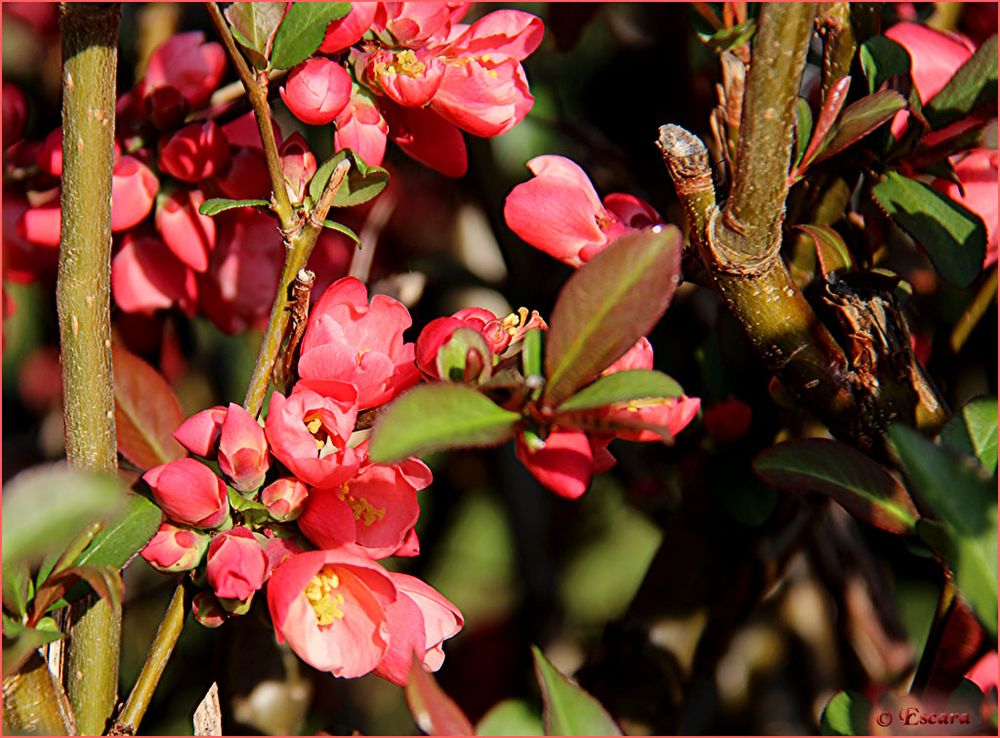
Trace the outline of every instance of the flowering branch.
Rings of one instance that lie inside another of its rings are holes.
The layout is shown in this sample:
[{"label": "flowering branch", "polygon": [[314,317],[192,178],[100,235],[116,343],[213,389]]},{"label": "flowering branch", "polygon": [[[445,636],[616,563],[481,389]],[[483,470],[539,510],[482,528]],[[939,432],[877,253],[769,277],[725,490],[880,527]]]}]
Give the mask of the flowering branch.
[{"label": "flowering branch", "polygon": [[[63,378],[66,451],[70,465],[115,474],[117,464],[110,331],[111,200],[116,92],[117,46],[120,4],[65,4],[61,6],[63,77],[63,126],[62,225],[56,297],[59,320]],[[103,601],[89,598],[71,611],[67,690],[82,734],[101,734],[115,706],[120,642],[120,610]]]}]

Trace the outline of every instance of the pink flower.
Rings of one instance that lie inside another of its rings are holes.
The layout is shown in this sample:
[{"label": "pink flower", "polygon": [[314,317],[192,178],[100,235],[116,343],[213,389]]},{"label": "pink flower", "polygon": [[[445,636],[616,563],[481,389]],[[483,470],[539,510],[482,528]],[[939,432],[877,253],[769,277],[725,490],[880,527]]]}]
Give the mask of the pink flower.
[{"label": "pink flower", "polygon": [[530,448],[519,432],[515,437],[515,452],[518,459],[543,486],[561,496],[570,499],[577,499],[586,492],[592,475],[594,458],[589,439],[583,431],[555,428],[544,441],[544,446],[537,449]]},{"label": "pink flower", "polygon": [[159,530],[141,551],[142,557],[154,568],[160,571],[170,573],[192,570],[199,565],[208,547],[210,537],[205,534],[186,528],[177,527],[169,523],[162,523]]},{"label": "pink flower", "polygon": [[421,46],[437,34],[446,35],[451,26],[452,20],[457,21],[464,13],[468,4],[462,2],[457,9],[447,2],[386,2],[381,4],[380,12],[376,14],[374,21],[377,29],[388,31],[391,36],[386,39],[392,46],[393,41],[403,46],[412,47]]},{"label": "pink flower", "polygon": [[[508,226],[522,239],[552,256],[573,266],[580,266],[620,236],[631,230],[660,222],[658,215],[651,207],[636,198],[626,195],[609,195],[603,205],[588,177],[580,167],[570,160],[561,156],[547,155],[531,159],[527,165],[536,177],[516,186],[506,198],[504,216]],[[614,211],[620,207],[625,220]]]},{"label": "pink flower", "polygon": [[922,24],[913,22],[905,22],[897,24],[886,30],[884,35],[904,47],[910,55],[911,63],[911,76],[922,103],[926,103],[943,88],[960,66],[971,57],[975,50],[975,45],[963,35],[939,31]]},{"label": "pink flower", "polygon": [[115,162],[112,179],[112,205],[111,228],[113,232],[129,230],[146,218],[151,211],[159,188],[159,181],[150,169],[139,160],[131,156],[123,155]]},{"label": "pink flower", "polygon": [[318,50],[322,54],[332,54],[347,49],[361,39],[371,26],[379,4],[374,2],[361,2],[359,3],[352,3],[351,8],[346,16],[330,23],[326,31],[325,37]]},{"label": "pink flower", "polygon": [[142,477],[150,486],[155,500],[168,517],[177,522],[199,528],[214,528],[221,524],[228,516],[229,504],[225,484],[207,467],[195,460],[185,458],[163,464],[147,471]]},{"label": "pink flower", "polygon": [[211,177],[222,172],[229,161],[229,144],[221,128],[211,120],[203,123],[192,123],[173,134],[160,149],[159,160],[159,167],[171,175],[185,182],[194,182]]},{"label": "pink flower", "polygon": [[173,434],[174,438],[191,453],[207,458],[215,458],[218,450],[218,445],[222,427],[227,415],[227,409],[221,406],[217,406],[199,412],[188,418]]},{"label": "pink flower", "polygon": [[225,52],[220,44],[213,42],[205,43],[203,32],[190,32],[175,35],[156,49],[150,57],[145,75],[139,86],[143,95],[147,96],[160,87],[172,87],[178,90],[194,108],[207,101],[218,85],[225,71]]},{"label": "pink flower", "polygon": [[965,674],[965,678],[974,683],[987,696],[998,689],[998,654],[995,650],[983,655],[971,669]]},{"label": "pink flower", "polygon": [[431,103],[431,108],[445,119],[467,132],[480,136],[495,136],[507,132],[527,115],[534,103],[520,62],[537,48],[544,32],[542,21],[535,16],[516,10],[499,10],[487,15],[450,38],[448,42],[433,52],[445,59],[445,72],[439,88]]},{"label": "pink flower", "polygon": [[300,517],[303,511],[303,507],[309,495],[308,487],[299,480],[293,477],[284,477],[273,482],[261,491],[261,501],[265,506],[272,518],[281,522],[289,522]]},{"label": "pink flower", "polygon": [[388,130],[388,126],[378,108],[368,95],[355,85],[352,90],[350,101],[336,119],[336,131],[334,135],[334,147],[337,152],[348,148],[353,151],[369,166],[380,166],[384,158]]},{"label": "pink flower", "polygon": [[23,132],[26,115],[26,103],[23,93],[18,86],[4,81],[2,89],[2,132],[4,147],[8,147],[20,139]]},{"label": "pink flower", "polygon": [[465,175],[468,166],[466,146],[461,131],[432,111],[425,108],[407,108],[387,103],[383,108],[389,127],[389,136],[408,156],[448,177],[461,177]]},{"label": "pink flower", "polygon": [[444,62],[438,58],[428,49],[411,49],[395,50],[380,48],[362,56],[363,75],[367,85],[373,89],[379,89],[397,104],[409,107],[421,107],[430,102],[440,85],[445,72]]},{"label": "pink flower", "polygon": [[264,431],[254,418],[241,406],[230,402],[221,430],[218,452],[219,467],[223,474],[230,479],[234,488],[241,492],[249,492],[257,489],[262,484],[270,463]]},{"label": "pink flower", "polygon": [[219,599],[246,602],[263,585],[267,568],[267,560],[263,550],[250,530],[243,527],[237,527],[221,533],[214,537],[209,547],[205,577]]},{"label": "pink flower", "polygon": [[347,442],[354,429],[357,412],[357,391],[352,385],[342,382],[329,381],[324,384],[325,397],[300,385],[286,398],[278,391],[271,395],[269,412],[266,423],[266,435],[273,453],[290,471],[308,485],[329,487],[341,485],[353,476],[359,463],[354,450],[348,447]]},{"label": "pink flower", "polygon": [[[62,177],[62,130],[61,126],[48,133],[38,152],[36,161],[40,169],[56,177]],[[10,145],[5,135],[4,145]]]},{"label": "pink flower", "polygon": [[314,155],[300,134],[296,131],[282,145],[279,151],[286,188],[290,199],[294,203],[299,203],[304,200],[309,183],[317,171],[317,163]]},{"label": "pink flower", "polygon": [[511,336],[504,328],[503,324],[491,311],[481,308],[471,308],[459,311],[452,316],[434,319],[423,329],[415,345],[415,357],[417,366],[424,376],[432,380],[439,379],[436,361],[440,348],[450,340],[455,331],[461,328],[468,328],[480,332],[495,355],[502,353],[510,343]]},{"label": "pink flower", "polygon": [[215,177],[213,181],[224,196],[234,199],[267,199],[270,192],[270,180],[263,151],[258,148],[240,147],[233,150],[228,167],[219,175]]},{"label": "pink flower", "polygon": [[178,190],[166,197],[158,200],[155,215],[155,224],[165,244],[179,260],[196,272],[207,271],[210,255],[216,243],[216,225],[213,218],[201,215],[198,210],[205,198],[201,190]]},{"label": "pink flower", "polygon": [[293,69],[286,83],[279,91],[283,101],[297,118],[308,125],[324,125],[333,121],[348,103],[351,93],[351,77],[342,66],[324,57],[313,56]]},{"label": "pink flower", "polygon": [[[15,228],[17,236],[32,245],[52,248],[56,248],[60,245],[61,231],[61,192],[58,187],[49,192],[43,200],[39,201],[32,207],[25,207],[17,219]],[[7,211],[7,205],[5,201],[5,214]]]},{"label": "pink flower", "polygon": [[268,587],[268,604],[278,642],[287,642],[298,656],[316,669],[329,672],[338,677],[352,678],[364,675],[376,668],[388,649],[389,637],[386,608],[396,600],[396,588],[386,571],[376,563],[345,549],[304,552],[286,561],[273,572]]},{"label": "pink flower", "polygon": [[[312,489],[305,510],[298,522],[299,528],[312,542],[323,549],[356,543],[374,560],[392,555],[400,548],[419,517],[418,491],[428,487],[432,480],[431,471],[418,458],[411,458],[397,464],[385,465],[365,463],[354,477],[337,488]],[[358,447],[357,454],[366,454],[366,447]]]},{"label": "pink flower", "polygon": [[402,334],[411,324],[411,318],[404,305],[384,295],[375,295],[369,304],[366,286],[357,279],[348,277],[337,281],[326,290],[313,308],[303,340],[298,368],[302,385],[323,393],[322,384],[329,381],[348,382],[357,387],[360,410],[383,404],[418,380],[419,376],[414,363],[414,344],[403,342]]},{"label": "pink flower", "polygon": [[112,260],[111,288],[116,304],[127,313],[151,314],[157,310],[171,308],[175,303],[191,315],[197,300],[197,285],[193,272],[180,262],[159,239],[147,236],[136,236],[129,232],[123,240],[121,248]]},{"label": "pink flower", "polygon": [[389,573],[398,591],[397,600],[386,608],[390,636],[389,647],[374,672],[379,676],[398,685],[406,685],[414,654],[419,657],[424,668],[430,671],[438,671],[444,660],[443,642],[457,634],[462,628],[464,620],[460,611],[438,592],[418,578],[400,573]]},{"label": "pink flower", "polygon": [[947,180],[939,179],[934,182],[934,187],[981,217],[987,230],[987,251],[984,263],[984,268],[996,262],[998,251],[998,184],[998,153],[994,149],[978,148],[950,159],[961,183],[961,187]]},{"label": "pink flower", "polygon": [[[258,126],[253,112],[250,111],[222,125],[222,129],[231,147],[249,148],[262,152],[263,146],[261,140]],[[282,141],[282,131],[277,122],[272,118],[270,122],[276,141],[279,145]]]}]

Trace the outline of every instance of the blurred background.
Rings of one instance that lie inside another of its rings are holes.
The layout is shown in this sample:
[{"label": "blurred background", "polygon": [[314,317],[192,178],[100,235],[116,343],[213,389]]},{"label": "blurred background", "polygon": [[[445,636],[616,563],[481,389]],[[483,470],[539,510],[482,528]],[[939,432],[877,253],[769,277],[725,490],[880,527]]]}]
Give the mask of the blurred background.
[{"label": "blurred background", "polygon": [[[714,293],[685,283],[651,338],[660,368],[702,400],[703,416],[680,434],[675,445],[612,443],[619,464],[574,503],[543,490],[514,458],[511,447],[429,457],[436,481],[421,494],[420,557],[397,562],[398,568],[422,577],[458,605],[467,619],[463,632],[445,646],[447,658],[437,680],[475,722],[504,699],[527,733],[538,728],[539,701],[529,646],[537,643],[563,672],[573,674],[632,733],[812,733],[826,701],[839,689],[874,690],[906,684],[927,634],[941,585],[939,566],[903,540],[860,525],[824,500],[790,499],[758,482],[749,468],[753,455],[782,437],[820,432],[813,421],[769,392],[769,376]],[[507,192],[530,175],[524,162],[540,154],[566,155],[586,169],[599,193],[628,192],[654,204],[666,221],[683,225],[683,216],[654,142],[659,126],[670,121],[705,137],[719,77],[717,57],[697,36],[703,22],[688,4],[519,4],[544,19],[547,37],[525,65],[536,104],[527,119],[506,135],[487,141],[466,136],[471,162],[467,176],[452,181],[410,160],[390,144],[387,162],[393,182],[378,201],[388,219],[377,237],[370,285],[406,301],[415,319],[409,340],[431,319],[474,304],[503,315],[522,305],[547,316],[571,269],[526,245],[505,227],[501,213]],[[226,733],[416,734],[401,689],[372,676],[346,682],[315,672],[278,646],[262,617],[245,617],[210,632],[190,620],[141,729],[148,734],[189,733],[193,711],[213,681],[219,683]],[[4,280],[3,477],[63,454],[59,367],[51,271],[28,284]],[[115,314],[119,338],[168,376],[186,413],[243,398],[261,332],[227,336],[206,319],[173,311],[147,319]],[[977,394],[996,393],[997,311],[989,309],[957,354],[948,347],[948,334],[974,294],[941,284],[917,252],[901,248],[898,267],[915,287],[907,318],[928,351],[928,367],[954,408]],[[59,42],[56,4],[3,3],[3,80],[18,84],[29,98],[25,138],[40,140],[59,124]],[[181,29],[214,33],[200,4],[125,4],[120,39],[119,92],[132,88],[138,66],[156,44]],[[121,695],[128,694],[175,584],[138,559],[127,569]],[[321,162],[333,150],[330,128],[302,129],[275,95],[274,108],[285,135],[300,128]],[[955,26],[972,36],[996,31],[996,4],[962,15]],[[500,5],[475,6],[466,22]],[[934,12],[933,4],[915,4],[918,18]],[[5,252],[10,224],[4,207]]]}]

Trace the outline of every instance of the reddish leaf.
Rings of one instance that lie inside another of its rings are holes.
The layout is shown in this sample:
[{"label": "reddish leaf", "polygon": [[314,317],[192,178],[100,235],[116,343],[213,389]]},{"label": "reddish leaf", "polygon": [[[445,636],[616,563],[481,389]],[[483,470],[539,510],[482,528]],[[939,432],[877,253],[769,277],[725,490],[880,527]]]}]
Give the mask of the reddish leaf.
[{"label": "reddish leaf", "polygon": [[831,227],[824,225],[798,225],[794,227],[804,232],[812,239],[816,248],[821,270],[824,277],[828,277],[838,271],[847,271],[853,268],[854,264],[850,251],[840,234]]},{"label": "reddish leaf", "polygon": [[67,595],[73,586],[82,580],[87,582],[99,596],[115,608],[120,608],[123,594],[123,584],[121,574],[117,566],[103,565],[83,565],[66,568],[49,577],[38,589],[33,604],[33,612],[30,624],[34,625],[54,605]]},{"label": "reddish leaf", "polygon": [[627,235],[617,240],[571,276],[562,289],[552,313],[546,348],[545,364],[548,382],[544,390],[543,403],[558,406],[580,387],[594,379],[652,329],[666,310],[679,280],[680,259],[683,237],[676,227],[670,225]]},{"label": "reddish leaf", "polygon": [[905,98],[894,90],[882,90],[859,100],[846,108],[824,141],[820,150],[809,163],[817,163],[838,153],[878,128],[907,106]]},{"label": "reddish leaf", "polygon": [[125,458],[143,470],[186,456],[185,450],[173,437],[173,433],[185,419],[176,396],[164,378],[150,365],[121,346],[115,344],[112,348],[115,390],[116,428],[118,450]]},{"label": "reddish leaf", "polygon": [[422,731],[429,735],[459,736],[476,734],[469,720],[449,696],[445,694],[431,674],[424,670],[419,660],[415,658],[410,670],[408,683],[405,688],[406,698],[412,716]]},{"label": "reddish leaf", "polygon": [[851,80],[850,76],[845,76],[837,81],[830,87],[814,126],[812,137],[797,169],[803,171],[819,150],[838,117],[846,99]]}]

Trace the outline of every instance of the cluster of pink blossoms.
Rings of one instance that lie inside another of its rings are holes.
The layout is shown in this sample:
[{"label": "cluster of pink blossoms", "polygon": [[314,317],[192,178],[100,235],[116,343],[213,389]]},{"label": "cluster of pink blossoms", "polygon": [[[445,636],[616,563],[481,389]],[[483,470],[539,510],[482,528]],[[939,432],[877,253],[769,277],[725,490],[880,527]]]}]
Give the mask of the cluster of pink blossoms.
[{"label": "cluster of pink blossoms", "polygon": [[192,415],[174,435],[195,456],[216,461],[221,477],[200,461],[186,457],[151,469],[143,477],[167,518],[141,555],[162,572],[190,571],[194,581],[206,588],[193,599],[196,619],[211,627],[248,610],[254,595],[264,587],[276,636],[313,667],[341,677],[356,677],[372,672],[395,683],[405,684],[414,654],[427,669],[436,670],[444,658],[442,643],[462,629],[463,617],[454,605],[420,579],[386,570],[377,562],[391,556],[416,556],[420,547],[414,528],[419,515],[418,493],[432,483],[431,472],[417,457],[384,466],[368,460],[367,443],[354,434],[359,411],[382,405],[419,380],[412,343],[404,343],[402,333],[411,323],[405,306],[380,294],[369,300],[365,286],[354,278],[344,278],[329,287],[313,309],[303,341],[298,380],[289,394],[273,393],[264,428],[240,406],[216,407]]},{"label": "cluster of pink blossoms", "polygon": [[459,23],[471,6],[469,2],[381,2],[353,4],[348,15],[330,25],[318,53],[293,69],[280,93],[292,113],[309,125],[335,124],[335,149],[351,148],[369,165],[381,164],[389,138],[416,160],[448,176],[461,177],[467,170],[467,154],[461,131],[487,138],[505,133],[525,117],[534,103],[521,62],[537,48],[545,31],[540,18],[518,10],[496,10],[470,25]]}]

